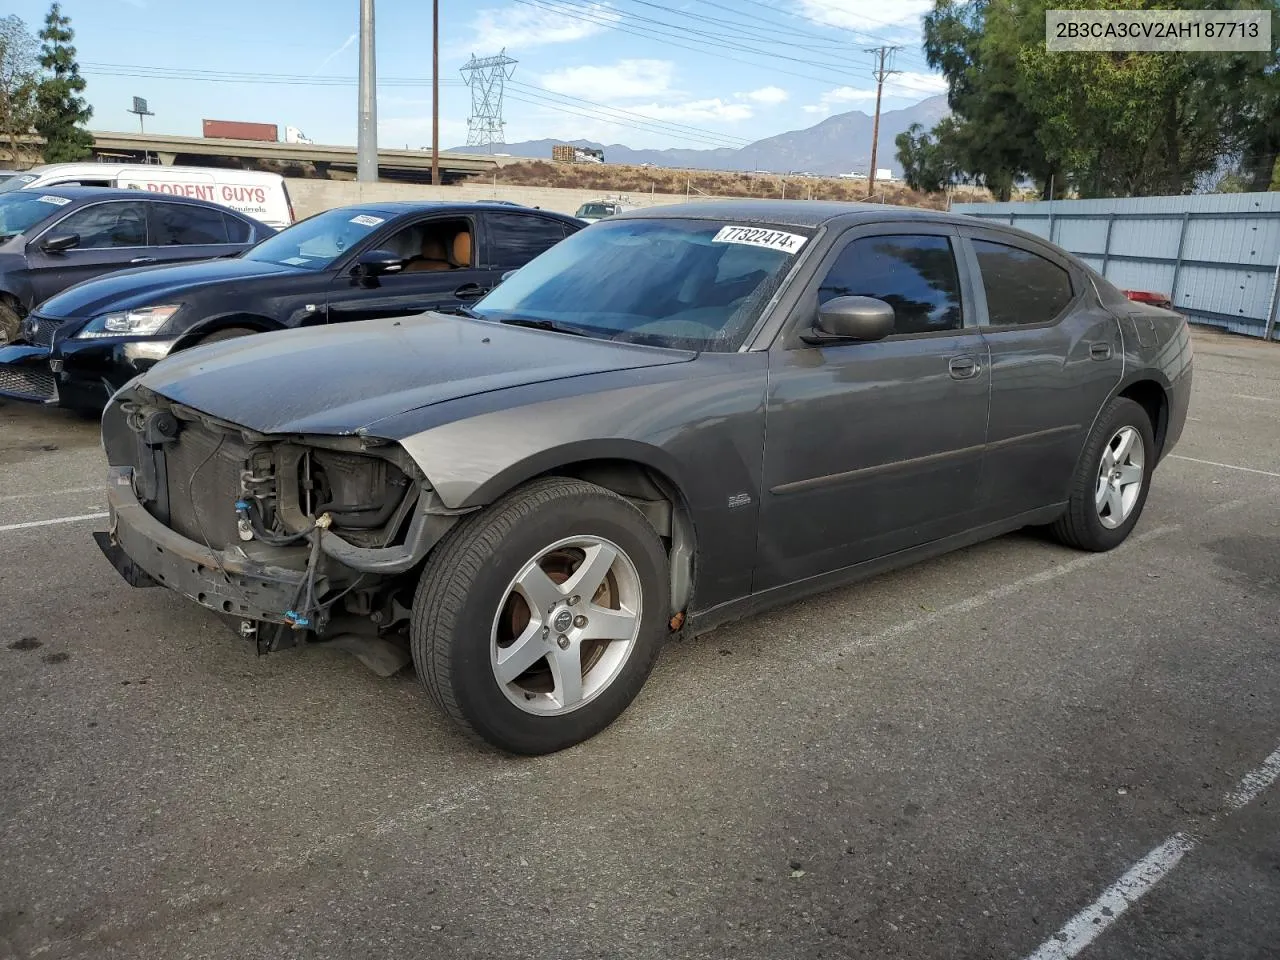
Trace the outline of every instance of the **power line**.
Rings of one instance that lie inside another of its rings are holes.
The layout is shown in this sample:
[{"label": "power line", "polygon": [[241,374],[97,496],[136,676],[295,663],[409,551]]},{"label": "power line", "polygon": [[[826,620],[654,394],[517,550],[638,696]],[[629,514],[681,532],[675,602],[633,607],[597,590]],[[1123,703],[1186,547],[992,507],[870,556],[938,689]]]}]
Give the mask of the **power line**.
[{"label": "power line", "polygon": [[[723,59],[754,66],[760,66],[759,61],[752,61],[706,49],[706,45],[694,46],[680,42],[674,38],[683,34],[666,34],[649,31],[645,28],[633,28],[608,20],[579,15],[561,7],[546,5],[547,0],[512,0],[514,2],[547,12],[552,12],[599,26],[647,39],[657,39],[668,45],[688,50],[701,54],[708,54]],[[819,77],[812,74],[804,74],[781,67],[772,67],[775,73],[785,74],[825,84],[839,83],[841,81],[826,77]]]},{"label": "power line", "polygon": [[608,122],[645,132],[662,134],[676,140],[718,148],[740,150],[746,143],[727,142],[716,139],[714,135],[701,135],[664,129],[644,122],[630,121],[586,108],[576,108],[570,105],[542,99],[528,99],[524,96],[508,91],[506,95],[508,99],[535,106],[551,109],[557,112],[592,120]]},{"label": "power line", "polygon": [[519,88],[528,95],[541,97],[545,99],[555,98],[561,101],[566,100],[638,119],[644,122],[674,129],[682,132],[700,134],[744,146],[754,141],[747,138],[743,138],[673,121],[664,120],[623,108],[612,106],[522,83],[511,80],[511,85]]},{"label": "power line", "polygon": [[[719,35],[662,20],[619,11],[614,8],[613,12],[620,17],[638,24],[652,24],[656,26],[634,26],[638,30],[647,31],[666,41],[675,36],[704,47],[715,47],[758,55],[769,59],[782,60],[828,69],[851,76],[855,76],[844,65],[816,59],[811,55],[807,57],[799,57],[747,45]],[[567,11],[574,9],[585,11],[589,14],[596,14],[599,6],[584,0],[531,0],[543,5],[543,9],[552,9],[564,16],[573,16]],[[606,17],[595,21],[613,29],[620,29],[616,22]],[[691,39],[689,35],[707,38],[700,40]]]}]

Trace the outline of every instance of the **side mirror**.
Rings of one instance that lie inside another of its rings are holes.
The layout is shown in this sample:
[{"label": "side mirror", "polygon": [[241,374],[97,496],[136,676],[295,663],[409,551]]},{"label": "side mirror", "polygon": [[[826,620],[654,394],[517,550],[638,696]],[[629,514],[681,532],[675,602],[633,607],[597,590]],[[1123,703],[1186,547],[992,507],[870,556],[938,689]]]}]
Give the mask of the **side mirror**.
[{"label": "side mirror", "polygon": [[861,296],[835,297],[820,307],[817,326],[819,340],[828,338],[861,341],[878,341],[891,334],[895,325],[895,309],[883,300]]},{"label": "side mirror", "polygon": [[358,259],[356,264],[357,272],[362,277],[373,277],[401,271],[406,263],[405,259],[398,254],[384,249],[375,249],[363,253]]},{"label": "side mirror", "polygon": [[514,275],[518,271],[515,269],[504,272],[501,276],[500,282],[504,282]]},{"label": "side mirror", "polygon": [[79,246],[81,238],[78,233],[58,234],[50,236],[41,242],[40,247],[43,252],[51,254],[63,252]]}]

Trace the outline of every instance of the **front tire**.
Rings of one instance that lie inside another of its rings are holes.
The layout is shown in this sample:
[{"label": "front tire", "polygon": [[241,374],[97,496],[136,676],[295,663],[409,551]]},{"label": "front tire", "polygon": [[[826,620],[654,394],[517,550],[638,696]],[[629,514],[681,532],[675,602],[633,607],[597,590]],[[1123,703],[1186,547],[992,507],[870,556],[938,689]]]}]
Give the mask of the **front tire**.
[{"label": "front tire", "polygon": [[1067,510],[1049,529],[1060,542],[1078,549],[1099,552],[1113,549],[1126,539],[1138,521],[1145,505],[1157,452],[1150,418],[1142,406],[1128,398],[1116,397],[1104,408],[1087,442],[1072,480]]},{"label": "front tire", "polygon": [[456,527],[429,556],[414,599],[410,642],[416,670],[434,701],[469,734],[510,753],[549,754],[591,738],[615,720],[635,697],[650,673],[666,635],[669,614],[667,556],[657,533],[633,504],[605,489],[573,478],[548,478],[525,485]]}]

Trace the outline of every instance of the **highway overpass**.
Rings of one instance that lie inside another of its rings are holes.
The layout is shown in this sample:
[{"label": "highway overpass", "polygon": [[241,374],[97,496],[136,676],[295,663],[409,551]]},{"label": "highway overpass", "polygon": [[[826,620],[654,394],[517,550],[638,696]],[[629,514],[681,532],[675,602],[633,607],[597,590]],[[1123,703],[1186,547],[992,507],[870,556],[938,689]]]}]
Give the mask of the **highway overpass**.
[{"label": "highway overpass", "polygon": [[[157,161],[163,164],[261,166],[276,170],[280,166],[313,165],[318,176],[345,179],[353,178],[356,168],[355,147],[349,146],[305,144],[138,133],[93,132],[95,159],[116,161]],[[431,172],[430,150],[379,149],[379,177],[384,180],[429,183]],[[442,152],[440,156],[441,181],[447,183],[472,175],[490,173],[504,161],[511,162],[512,158],[501,158],[483,154],[465,154]]]}]

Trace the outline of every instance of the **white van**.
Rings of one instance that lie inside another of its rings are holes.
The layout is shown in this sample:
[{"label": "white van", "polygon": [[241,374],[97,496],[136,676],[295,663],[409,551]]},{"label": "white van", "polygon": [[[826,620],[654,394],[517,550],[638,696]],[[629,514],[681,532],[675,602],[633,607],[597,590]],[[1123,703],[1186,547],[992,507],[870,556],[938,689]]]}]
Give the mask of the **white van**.
[{"label": "white van", "polygon": [[283,229],[295,221],[292,207],[283,176],[273,173],[228,169],[138,164],[88,163],[53,164],[35,167],[0,183],[0,193],[18,189],[73,185],[130,188],[197,198],[221,204],[278,229]]}]

